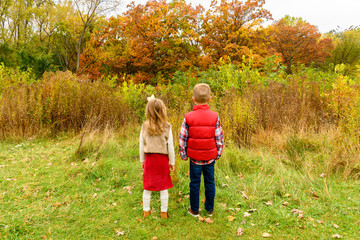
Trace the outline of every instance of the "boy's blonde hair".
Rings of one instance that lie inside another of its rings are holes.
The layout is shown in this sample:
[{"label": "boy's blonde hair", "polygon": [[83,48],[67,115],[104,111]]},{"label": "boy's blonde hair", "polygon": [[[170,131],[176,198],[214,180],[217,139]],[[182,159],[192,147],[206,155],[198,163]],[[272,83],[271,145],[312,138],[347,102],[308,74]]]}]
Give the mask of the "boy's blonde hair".
[{"label": "boy's blonde hair", "polygon": [[145,115],[146,115],[145,128],[149,135],[161,135],[162,132],[164,132],[167,121],[166,107],[162,100],[156,98],[152,98],[147,104],[146,106],[146,110]]},{"label": "boy's blonde hair", "polygon": [[196,84],[193,90],[193,96],[195,101],[200,104],[205,104],[209,101],[211,92],[209,85],[204,83]]}]

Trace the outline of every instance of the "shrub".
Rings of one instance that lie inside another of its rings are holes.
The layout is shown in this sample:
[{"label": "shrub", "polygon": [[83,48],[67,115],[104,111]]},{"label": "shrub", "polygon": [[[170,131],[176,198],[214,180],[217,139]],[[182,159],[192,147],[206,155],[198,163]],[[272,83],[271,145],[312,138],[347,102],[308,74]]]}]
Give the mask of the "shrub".
[{"label": "shrub", "polygon": [[121,95],[117,94],[108,86],[100,82],[96,82],[92,83],[85,79],[78,78],[69,72],[58,72],[55,74],[48,74],[39,82],[5,90],[0,101],[0,123],[3,127],[1,137],[11,136],[27,136],[35,134],[41,131],[49,131],[53,133],[61,131],[70,131],[79,132],[83,127],[89,117],[94,116],[98,117],[97,127],[101,128],[108,124],[115,126],[120,126],[126,124],[131,117],[130,107]]},{"label": "shrub", "polygon": [[301,129],[312,128],[319,129],[322,125],[332,121],[332,119],[329,113],[329,109],[323,96],[321,97],[319,83],[302,81],[302,79],[294,78],[287,84],[271,82],[266,87],[261,84],[254,85],[246,94],[246,97],[251,100],[253,106],[257,113],[258,126],[264,129],[275,130],[281,130],[285,125],[295,129]]},{"label": "shrub", "polygon": [[245,98],[241,96],[236,95],[233,91],[226,96],[222,98],[221,103],[218,110],[221,118],[222,126],[224,130],[226,139],[232,139],[237,145],[242,146],[250,146],[251,137],[255,130],[256,126],[256,116],[253,107],[249,101]]}]

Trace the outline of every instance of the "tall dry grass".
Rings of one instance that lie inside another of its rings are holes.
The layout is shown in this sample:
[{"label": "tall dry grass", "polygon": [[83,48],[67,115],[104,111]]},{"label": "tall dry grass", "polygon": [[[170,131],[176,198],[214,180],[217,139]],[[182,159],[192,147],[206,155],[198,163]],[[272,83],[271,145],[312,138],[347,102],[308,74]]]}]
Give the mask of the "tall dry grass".
[{"label": "tall dry grass", "polygon": [[3,93],[0,100],[0,113],[1,137],[18,136],[22,137],[29,136],[42,132],[56,133],[62,131],[70,131],[79,132],[85,125],[88,119],[95,117],[97,118],[96,127],[103,127],[109,124],[115,126],[119,126],[123,125],[129,121],[131,117],[130,107],[124,103],[122,97],[109,87],[101,82],[90,82],[89,80],[79,78],[69,72],[58,72],[45,75],[42,80],[31,85],[22,85],[17,87],[7,89]]}]

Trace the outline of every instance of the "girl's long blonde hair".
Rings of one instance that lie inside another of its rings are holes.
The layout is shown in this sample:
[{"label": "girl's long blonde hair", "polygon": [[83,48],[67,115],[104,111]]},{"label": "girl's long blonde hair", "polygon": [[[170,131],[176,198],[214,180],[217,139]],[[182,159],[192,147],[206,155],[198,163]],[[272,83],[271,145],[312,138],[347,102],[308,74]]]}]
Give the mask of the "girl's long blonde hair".
[{"label": "girl's long blonde hair", "polygon": [[146,115],[145,128],[149,135],[159,135],[163,132],[164,132],[167,121],[166,107],[162,100],[156,98],[152,98],[147,104],[146,106],[146,110],[145,115]]}]

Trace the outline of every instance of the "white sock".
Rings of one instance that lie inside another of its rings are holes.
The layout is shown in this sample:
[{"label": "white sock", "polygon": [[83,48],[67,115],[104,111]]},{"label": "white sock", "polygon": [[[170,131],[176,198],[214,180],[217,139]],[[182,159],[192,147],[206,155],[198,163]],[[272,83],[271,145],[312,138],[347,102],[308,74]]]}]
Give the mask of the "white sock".
[{"label": "white sock", "polygon": [[150,211],[150,205],[151,195],[151,191],[145,190],[143,192],[143,211]]},{"label": "white sock", "polygon": [[162,190],[164,191],[160,191],[161,208],[161,212],[167,212],[168,208],[168,200],[169,196],[168,194],[168,190]]}]

